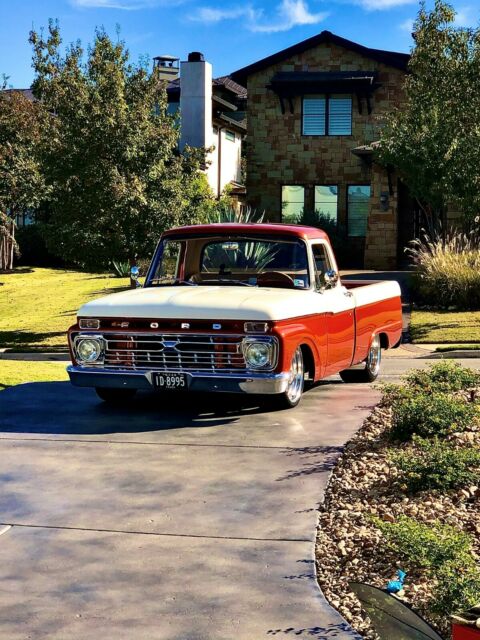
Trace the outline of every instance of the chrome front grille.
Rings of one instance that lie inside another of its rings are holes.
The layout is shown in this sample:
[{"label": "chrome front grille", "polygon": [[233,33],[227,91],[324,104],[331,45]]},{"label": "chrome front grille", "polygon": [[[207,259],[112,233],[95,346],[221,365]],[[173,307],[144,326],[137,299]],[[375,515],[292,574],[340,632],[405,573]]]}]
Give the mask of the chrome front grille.
[{"label": "chrome front grille", "polygon": [[247,370],[242,350],[242,344],[243,336],[238,335],[180,334],[115,334],[105,333],[104,337],[106,342],[104,367],[112,369],[183,371],[208,371],[237,372]]}]

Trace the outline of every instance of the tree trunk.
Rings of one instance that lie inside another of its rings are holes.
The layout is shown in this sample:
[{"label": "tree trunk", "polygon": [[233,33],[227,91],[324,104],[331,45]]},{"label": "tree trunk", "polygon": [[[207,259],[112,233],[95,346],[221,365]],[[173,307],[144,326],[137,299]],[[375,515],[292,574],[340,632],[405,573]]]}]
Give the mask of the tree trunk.
[{"label": "tree trunk", "polygon": [[[137,262],[136,257],[134,257],[129,259],[130,268],[137,266]],[[130,288],[135,289],[137,286],[137,281],[130,276]]]}]

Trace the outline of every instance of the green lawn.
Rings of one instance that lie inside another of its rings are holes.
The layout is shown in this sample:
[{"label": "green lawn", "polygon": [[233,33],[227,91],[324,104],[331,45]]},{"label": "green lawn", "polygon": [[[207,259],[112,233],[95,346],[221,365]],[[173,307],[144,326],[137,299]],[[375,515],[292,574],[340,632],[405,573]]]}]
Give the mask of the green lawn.
[{"label": "green lawn", "polygon": [[77,310],[85,301],[124,289],[128,286],[128,280],[103,274],[86,273],[71,270],[21,267],[10,273],[0,273],[0,348],[4,347],[19,351],[65,351],[67,347],[65,331],[74,323]]},{"label": "green lawn", "polygon": [[66,372],[66,362],[40,362],[26,361],[0,360],[0,392],[8,387],[27,382],[56,381],[68,380],[68,376]]},{"label": "green lawn", "polygon": [[462,312],[443,311],[413,310],[411,318],[410,330],[411,338],[414,343],[449,343],[460,344],[465,343],[469,344],[476,343],[480,343],[480,311]]}]

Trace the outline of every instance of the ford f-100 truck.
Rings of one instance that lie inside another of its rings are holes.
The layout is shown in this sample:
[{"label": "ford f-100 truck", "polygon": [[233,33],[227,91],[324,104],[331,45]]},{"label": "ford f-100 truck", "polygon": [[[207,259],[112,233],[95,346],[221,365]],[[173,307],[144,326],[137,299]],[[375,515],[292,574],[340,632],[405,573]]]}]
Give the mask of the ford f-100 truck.
[{"label": "ford f-100 truck", "polygon": [[398,346],[401,339],[402,325],[400,289],[397,282],[341,281],[328,237],[319,229],[293,225],[229,223],[189,226],[169,230],[161,236],[143,287],[109,295],[85,304],[79,309],[77,323],[68,330],[72,364],[67,370],[73,385],[94,387],[99,397],[108,402],[123,402],[142,388],[162,392],[234,392],[275,396],[279,405],[292,408],[298,404],[307,385],[338,372],[345,382],[372,382],[379,374],[382,350]]}]

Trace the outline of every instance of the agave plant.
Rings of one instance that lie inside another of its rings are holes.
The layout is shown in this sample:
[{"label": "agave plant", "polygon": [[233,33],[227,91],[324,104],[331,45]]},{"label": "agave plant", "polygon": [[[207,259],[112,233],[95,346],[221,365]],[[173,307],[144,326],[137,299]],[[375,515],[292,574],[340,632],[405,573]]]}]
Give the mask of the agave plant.
[{"label": "agave plant", "polygon": [[111,264],[112,264],[112,268],[115,275],[122,278],[130,276],[130,265],[128,261],[113,260]]},{"label": "agave plant", "polygon": [[237,208],[230,205],[229,206],[221,205],[218,208],[210,212],[207,221],[209,223],[237,223],[241,224],[250,223],[261,223],[264,218],[265,212],[260,214],[249,205],[241,205]]}]

